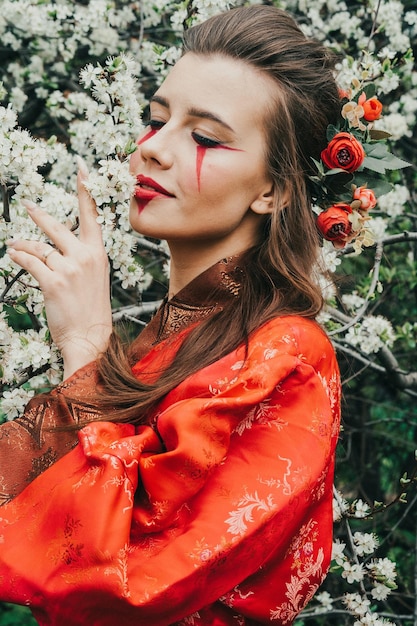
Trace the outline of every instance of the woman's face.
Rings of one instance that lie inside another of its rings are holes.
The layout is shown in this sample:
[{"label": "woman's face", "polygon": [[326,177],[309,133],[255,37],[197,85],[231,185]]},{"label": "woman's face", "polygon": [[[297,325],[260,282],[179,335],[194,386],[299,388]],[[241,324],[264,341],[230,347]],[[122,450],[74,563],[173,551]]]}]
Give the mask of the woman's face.
[{"label": "woman's face", "polygon": [[256,243],[264,216],[272,210],[272,184],[266,171],[265,159],[266,147],[263,119],[274,88],[271,80],[243,62],[220,56],[201,56],[188,53],[179,60],[153,98],[150,107],[150,122],[139,139],[137,151],[131,156],[131,171],[137,178],[138,183],[130,207],[130,220],[133,228],[144,235],[167,240],[170,246],[212,248],[220,251],[218,258],[239,252]]}]

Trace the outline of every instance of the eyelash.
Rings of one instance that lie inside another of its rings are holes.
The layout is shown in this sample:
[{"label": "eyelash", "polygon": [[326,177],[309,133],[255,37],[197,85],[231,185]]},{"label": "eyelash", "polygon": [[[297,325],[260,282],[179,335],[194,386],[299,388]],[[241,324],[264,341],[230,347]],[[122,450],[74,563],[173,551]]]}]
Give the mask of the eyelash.
[{"label": "eyelash", "polygon": [[[194,141],[199,145],[206,148],[215,148],[223,144],[219,141],[203,136],[195,132],[192,132],[191,135]],[[165,122],[158,120],[152,120],[152,119],[148,121],[148,126],[153,130],[158,130],[162,128],[165,124]]]},{"label": "eyelash", "polygon": [[195,142],[199,145],[206,148],[215,148],[221,145],[221,142],[212,139],[198,134],[199,133],[192,132],[192,137]]},{"label": "eyelash", "polygon": [[147,122],[147,126],[148,126],[153,130],[158,130],[162,128],[165,124],[165,122],[157,120],[152,120],[152,119]]}]

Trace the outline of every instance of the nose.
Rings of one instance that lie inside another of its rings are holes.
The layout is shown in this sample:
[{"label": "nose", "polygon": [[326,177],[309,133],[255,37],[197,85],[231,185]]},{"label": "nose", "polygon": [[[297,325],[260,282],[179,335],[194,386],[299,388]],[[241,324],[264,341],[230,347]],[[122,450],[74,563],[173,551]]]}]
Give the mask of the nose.
[{"label": "nose", "polygon": [[144,136],[138,139],[138,150],[144,162],[151,161],[163,169],[168,169],[172,164],[172,159],[171,142],[169,139],[169,135],[166,130],[166,126],[158,129],[151,129],[146,132]]}]

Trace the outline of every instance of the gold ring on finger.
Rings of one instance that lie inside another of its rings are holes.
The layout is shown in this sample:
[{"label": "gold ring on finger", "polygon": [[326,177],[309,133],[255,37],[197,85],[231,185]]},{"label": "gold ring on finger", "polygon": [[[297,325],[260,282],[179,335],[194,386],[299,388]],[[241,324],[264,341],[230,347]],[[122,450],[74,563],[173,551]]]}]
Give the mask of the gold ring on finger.
[{"label": "gold ring on finger", "polygon": [[50,248],[44,252],[42,256],[42,260],[47,266],[47,260],[50,255],[54,252],[59,252],[54,248]]}]

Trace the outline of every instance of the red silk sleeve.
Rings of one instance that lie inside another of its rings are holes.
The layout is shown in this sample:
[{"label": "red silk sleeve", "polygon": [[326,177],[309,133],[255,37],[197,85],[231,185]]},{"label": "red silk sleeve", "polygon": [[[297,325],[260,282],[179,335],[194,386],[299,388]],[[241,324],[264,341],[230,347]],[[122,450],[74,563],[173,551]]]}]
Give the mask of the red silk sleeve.
[{"label": "red silk sleeve", "polygon": [[39,477],[2,511],[3,544],[0,559],[1,599],[30,604],[40,624],[148,625],[189,624],[236,624],[237,615],[248,624],[273,623],[290,624],[323,579],[330,559],[332,517],[331,513],[333,461],[338,425],[339,381],[334,354],[327,339],[314,323],[293,318],[282,318],[265,325],[252,336],[246,361],[243,348],[189,377],[166,397],[157,410],[157,433],[149,426],[137,427],[103,422],[90,424],[80,431],[80,444]]},{"label": "red silk sleeve", "polygon": [[[97,417],[97,412],[87,408],[88,396],[96,390],[97,380],[96,366],[93,362],[79,370],[49,393],[36,396],[29,401],[23,414],[15,420],[0,425],[0,507],[11,500],[39,475],[75,446],[78,441],[77,430],[58,430],[54,427],[76,427],[77,423],[87,421]],[[68,396],[74,399],[80,397],[80,405],[67,401]]]}]

